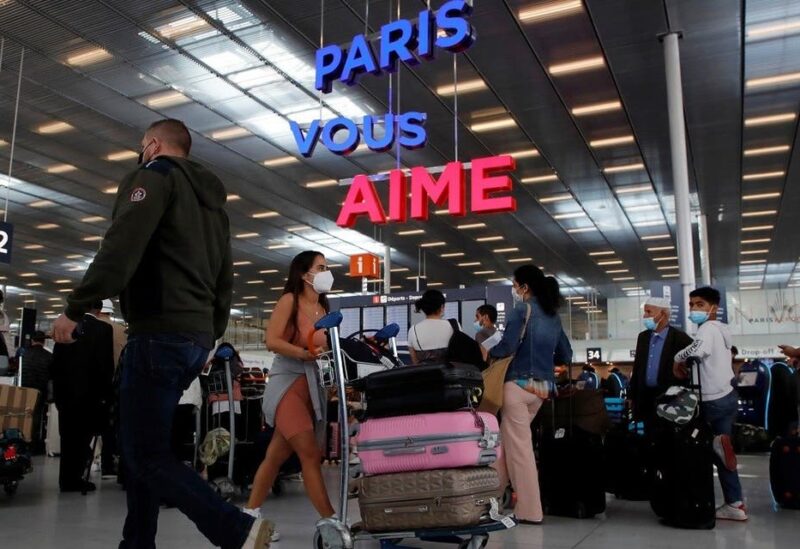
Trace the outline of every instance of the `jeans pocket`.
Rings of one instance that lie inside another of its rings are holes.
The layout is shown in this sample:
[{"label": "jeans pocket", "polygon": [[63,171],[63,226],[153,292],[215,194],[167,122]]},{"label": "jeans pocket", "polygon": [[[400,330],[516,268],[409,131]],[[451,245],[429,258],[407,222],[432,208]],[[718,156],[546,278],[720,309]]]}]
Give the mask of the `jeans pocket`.
[{"label": "jeans pocket", "polygon": [[167,340],[155,338],[151,338],[148,342],[146,367],[148,376],[155,383],[162,387],[186,390],[185,381],[188,372],[193,365],[193,357],[197,351],[197,346],[190,340]]}]

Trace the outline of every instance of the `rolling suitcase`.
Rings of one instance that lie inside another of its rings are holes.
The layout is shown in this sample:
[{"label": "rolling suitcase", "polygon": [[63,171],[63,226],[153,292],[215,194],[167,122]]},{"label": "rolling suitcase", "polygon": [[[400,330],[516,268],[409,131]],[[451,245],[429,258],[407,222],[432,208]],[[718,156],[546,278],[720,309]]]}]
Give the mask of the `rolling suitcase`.
[{"label": "rolling suitcase", "polygon": [[449,363],[445,364],[421,365],[397,368],[373,373],[352,383],[352,388],[365,393],[366,407],[362,414],[362,418],[376,418],[451,411],[477,406],[483,387],[483,378],[478,368],[472,365]]},{"label": "rolling suitcase", "polygon": [[653,470],[652,461],[652,445],[645,435],[629,430],[627,426],[623,425],[609,432],[604,439],[604,450],[605,462],[604,473],[606,477],[606,491],[613,494],[619,499],[635,501],[646,501],[650,499]]},{"label": "rolling suitcase", "polygon": [[496,471],[488,467],[435,470],[383,475],[363,478],[358,481],[359,506],[365,529],[372,532],[412,530],[443,527],[460,528],[475,526],[490,512],[492,500],[496,498],[499,490],[499,479]]},{"label": "rolling suitcase", "polygon": [[[710,426],[696,415],[685,424],[674,423],[659,417],[653,452],[654,458],[654,476],[652,488],[651,506],[656,515],[663,519],[666,524],[679,528],[696,529],[713,529],[716,523],[715,495],[714,491],[713,436]],[[694,382],[687,387],[701,396],[701,390],[698,365],[695,361],[689,363]]]},{"label": "rolling suitcase", "polygon": [[360,425],[357,441],[363,472],[368,475],[450,468],[488,466],[497,460],[500,450],[500,434],[496,417],[490,414],[469,411],[394,417],[369,420]]},{"label": "rolling suitcase", "polygon": [[770,483],[773,496],[776,502],[782,507],[792,509],[800,509],[800,437],[779,437],[773,443],[770,458]]}]

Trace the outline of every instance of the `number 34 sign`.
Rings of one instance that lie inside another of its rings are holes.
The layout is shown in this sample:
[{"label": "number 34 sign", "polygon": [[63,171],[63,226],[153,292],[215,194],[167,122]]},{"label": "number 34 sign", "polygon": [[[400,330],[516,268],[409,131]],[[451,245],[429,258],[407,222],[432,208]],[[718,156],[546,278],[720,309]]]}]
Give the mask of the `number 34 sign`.
[{"label": "number 34 sign", "polygon": [[0,263],[11,264],[13,233],[13,225],[9,223],[0,222]]}]

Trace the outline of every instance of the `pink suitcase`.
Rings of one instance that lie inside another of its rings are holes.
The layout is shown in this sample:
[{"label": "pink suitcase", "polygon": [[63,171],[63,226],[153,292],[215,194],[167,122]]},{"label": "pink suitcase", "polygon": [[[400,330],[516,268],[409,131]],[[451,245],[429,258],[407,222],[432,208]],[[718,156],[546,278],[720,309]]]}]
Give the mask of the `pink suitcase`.
[{"label": "pink suitcase", "polygon": [[452,412],[369,419],[361,425],[357,438],[357,445],[363,471],[367,475],[421,471],[464,467],[487,466],[495,462],[500,455],[500,434],[496,417],[490,414],[467,411]]}]

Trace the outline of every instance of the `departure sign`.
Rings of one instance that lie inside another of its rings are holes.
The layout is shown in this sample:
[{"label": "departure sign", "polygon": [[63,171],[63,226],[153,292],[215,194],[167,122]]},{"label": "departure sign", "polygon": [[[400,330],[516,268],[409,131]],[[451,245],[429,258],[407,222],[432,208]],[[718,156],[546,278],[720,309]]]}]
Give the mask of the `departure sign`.
[{"label": "departure sign", "polygon": [[13,225],[9,223],[0,222],[0,263],[10,264],[12,255],[13,231]]},{"label": "departure sign", "polygon": [[601,348],[586,348],[586,362],[591,363],[597,363],[602,362],[602,352]]}]

